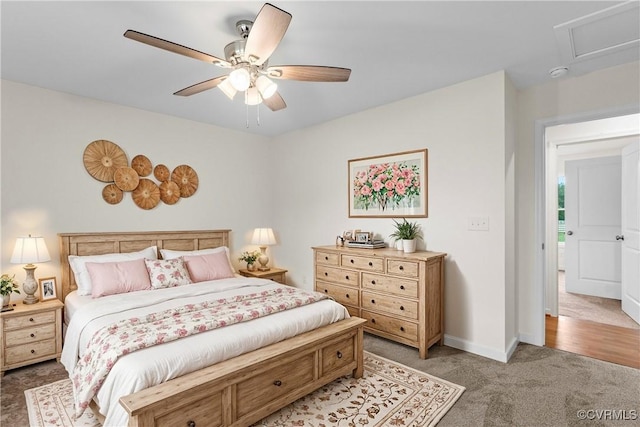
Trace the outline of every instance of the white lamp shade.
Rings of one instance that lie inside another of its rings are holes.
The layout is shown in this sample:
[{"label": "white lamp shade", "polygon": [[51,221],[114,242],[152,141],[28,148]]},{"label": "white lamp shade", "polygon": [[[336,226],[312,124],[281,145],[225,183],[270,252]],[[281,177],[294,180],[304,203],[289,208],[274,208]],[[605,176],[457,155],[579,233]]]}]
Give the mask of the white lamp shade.
[{"label": "white lamp shade", "polygon": [[253,87],[251,87],[246,91],[245,104],[250,105],[257,105],[261,103],[262,99],[258,90],[254,85]]},{"label": "white lamp shade", "polygon": [[270,97],[275,93],[277,89],[277,85],[267,77],[263,75],[259,76],[256,81],[256,86],[260,92],[264,100]]},{"label": "white lamp shade", "polygon": [[51,261],[51,259],[43,237],[33,237],[30,236],[26,237],[18,237],[16,243],[10,262],[17,264],[28,264]]},{"label": "white lamp shade", "polygon": [[233,86],[230,81],[230,79],[225,79],[223,82],[218,85],[218,87],[229,99],[233,100],[234,97],[237,92],[235,88]]},{"label": "white lamp shade", "polygon": [[254,231],[251,243],[255,245],[261,246],[274,245],[276,241],[274,234],[271,228],[256,228]]},{"label": "white lamp shade", "polygon": [[249,72],[244,68],[237,68],[229,74],[229,78],[230,82],[234,89],[241,92],[246,90],[249,88],[251,81],[251,77]]}]

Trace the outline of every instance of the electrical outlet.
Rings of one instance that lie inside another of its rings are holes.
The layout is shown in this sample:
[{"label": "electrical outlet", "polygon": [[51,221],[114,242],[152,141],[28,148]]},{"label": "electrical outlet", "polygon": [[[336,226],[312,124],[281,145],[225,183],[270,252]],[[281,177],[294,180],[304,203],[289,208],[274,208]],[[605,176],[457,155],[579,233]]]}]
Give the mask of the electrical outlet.
[{"label": "electrical outlet", "polygon": [[489,229],[489,218],[487,217],[469,217],[468,220],[468,230],[473,231],[488,231]]}]

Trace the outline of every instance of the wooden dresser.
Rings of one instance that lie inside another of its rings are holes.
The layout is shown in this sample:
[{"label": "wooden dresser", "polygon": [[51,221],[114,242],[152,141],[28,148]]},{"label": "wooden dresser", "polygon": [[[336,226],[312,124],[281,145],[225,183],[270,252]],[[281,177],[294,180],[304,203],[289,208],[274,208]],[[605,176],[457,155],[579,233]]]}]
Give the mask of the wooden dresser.
[{"label": "wooden dresser", "polygon": [[422,251],[407,254],[394,249],[366,249],[330,246],[314,247],[315,290],[329,294],[347,308],[350,314],[367,320],[364,331],[418,348],[421,358],[426,358],[429,347],[437,342],[442,345],[444,335],[443,324],[444,261],[445,253]]},{"label": "wooden dresser", "polygon": [[0,350],[0,371],[2,375],[7,370],[51,359],[60,358],[62,346],[62,313],[63,303],[55,299],[28,305],[18,302],[14,305],[14,310],[1,313],[0,318],[0,327],[2,344]]}]

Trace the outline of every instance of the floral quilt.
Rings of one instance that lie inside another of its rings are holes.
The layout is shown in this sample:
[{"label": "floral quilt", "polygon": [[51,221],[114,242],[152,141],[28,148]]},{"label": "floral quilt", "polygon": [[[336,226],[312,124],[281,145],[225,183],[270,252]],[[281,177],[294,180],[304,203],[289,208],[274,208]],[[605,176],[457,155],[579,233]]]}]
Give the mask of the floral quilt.
[{"label": "floral quilt", "polygon": [[325,294],[306,291],[290,287],[279,287],[259,292],[206,301],[195,304],[188,304],[177,308],[150,314],[143,317],[134,317],[120,321],[99,330],[93,335],[75,368],[72,376],[76,413],[76,417],[81,416],[99,389],[111,369],[119,357],[154,345],[172,341],[191,335],[254,319],[293,308],[313,303],[328,298]]}]

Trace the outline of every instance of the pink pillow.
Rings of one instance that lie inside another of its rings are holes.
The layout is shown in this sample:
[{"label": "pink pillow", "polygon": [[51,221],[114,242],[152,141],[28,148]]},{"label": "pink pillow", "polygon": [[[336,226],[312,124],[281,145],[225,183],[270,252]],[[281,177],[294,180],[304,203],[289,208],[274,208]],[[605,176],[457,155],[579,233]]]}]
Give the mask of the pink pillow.
[{"label": "pink pillow", "polygon": [[187,269],[191,278],[194,283],[198,282],[235,277],[229,263],[228,258],[225,252],[220,252],[208,254],[187,256],[183,256]]},{"label": "pink pillow", "polygon": [[91,262],[86,262],[86,267],[90,277],[92,285],[91,295],[94,299],[103,296],[130,292],[151,289],[151,284],[145,264],[144,259],[137,259],[129,261],[97,263]]}]

